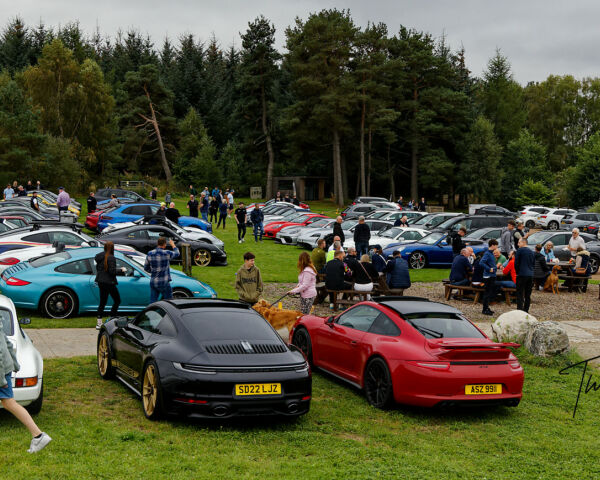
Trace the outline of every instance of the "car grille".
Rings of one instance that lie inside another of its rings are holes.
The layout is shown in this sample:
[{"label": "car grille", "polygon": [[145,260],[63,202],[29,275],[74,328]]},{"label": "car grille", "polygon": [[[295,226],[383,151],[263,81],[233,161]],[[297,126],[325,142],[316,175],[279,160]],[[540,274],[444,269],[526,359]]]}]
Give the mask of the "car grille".
[{"label": "car grille", "polygon": [[204,347],[208,353],[217,354],[261,354],[284,353],[287,351],[285,346],[278,344],[247,343],[252,349],[247,349],[240,343],[225,343],[223,344],[214,344],[204,345]]}]

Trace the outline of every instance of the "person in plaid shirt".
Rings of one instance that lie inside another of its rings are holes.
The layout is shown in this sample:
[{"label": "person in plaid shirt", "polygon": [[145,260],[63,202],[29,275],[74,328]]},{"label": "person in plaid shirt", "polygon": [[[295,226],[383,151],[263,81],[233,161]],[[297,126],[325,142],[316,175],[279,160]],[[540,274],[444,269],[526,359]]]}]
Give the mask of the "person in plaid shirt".
[{"label": "person in plaid shirt", "polygon": [[170,273],[170,260],[178,256],[179,251],[171,238],[168,243],[172,247],[172,251],[166,250],[167,242],[164,237],[160,237],[157,242],[157,248],[148,253],[145,261],[144,270],[151,274],[150,286],[151,288],[151,298],[150,303],[157,302],[159,294],[162,294],[162,300],[172,299],[172,289],[170,285],[171,278]]}]

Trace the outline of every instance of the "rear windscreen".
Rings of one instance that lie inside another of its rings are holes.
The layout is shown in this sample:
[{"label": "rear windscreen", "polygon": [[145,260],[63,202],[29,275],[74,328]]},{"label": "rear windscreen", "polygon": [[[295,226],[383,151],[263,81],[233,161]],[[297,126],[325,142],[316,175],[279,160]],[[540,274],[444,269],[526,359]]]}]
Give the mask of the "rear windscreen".
[{"label": "rear windscreen", "polygon": [[265,340],[274,341],[279,340],[265,319],[253,311],[243,310],[242,311],[197,309],[197,310],[185,312],[182,317],[182,322],[192,333],[196,340],[200,341],[243,340]]},{"label": "rear windscreen", "polygon": [[71,255],[66,252],[57,253],[52,255],[48,255],[34,259],[29,262],[32,267],[36,268],[55,263],[70,259]]},{"label": "rear windscreen", "polygon": [[485,338],[483,334],[473,325],[467,319],[455,314],[434,312],[435,313],[420,313],[404,315],[404,319],[427,338]]}]

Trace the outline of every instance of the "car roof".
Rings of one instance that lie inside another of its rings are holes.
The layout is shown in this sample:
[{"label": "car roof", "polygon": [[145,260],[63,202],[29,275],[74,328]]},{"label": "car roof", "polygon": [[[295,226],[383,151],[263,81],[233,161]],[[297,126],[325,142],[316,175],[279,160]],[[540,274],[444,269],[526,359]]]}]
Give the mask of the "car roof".
[{"label": "car roof", "polygon": [[381,305],[384,305],[402,315],[408,315],[418,313],[447,313],[462,314],[461,311],[449,305],[437,302],[433,302],[421,297],[413,297],[407,296],[401,297],[388,296],[384,297],[373,297],[373,301]]},{"label": "car roof", "polygon": [[182,298],[178,299],[173,299],[162,301],[178,309],[212,308],[235,309],[242,309],[249,310],[252,308],[248,303],[237,300],[214,298]]}]

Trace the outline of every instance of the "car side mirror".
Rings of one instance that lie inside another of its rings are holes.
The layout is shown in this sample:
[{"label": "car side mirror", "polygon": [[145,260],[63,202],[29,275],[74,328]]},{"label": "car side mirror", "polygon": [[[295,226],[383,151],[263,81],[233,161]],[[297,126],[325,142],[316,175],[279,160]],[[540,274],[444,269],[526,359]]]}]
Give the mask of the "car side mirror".
[{"label": "car side mirror", "polygon": [[128,325],[130,321],[131,320],[127,317],[120,317],[115,320],[115,324],[117,327],[118,328],[126,328]]},{"label": "car side mirror", "polygon": [[19,324],[22,325],[27,325],[31,324],[31,319],[26,317],[27,318],[23,318],[19,319]]},{"label": "car side mirror", "polygon": [[326,324],[331,328],[333,328],[334,324],[335,317],[334,316],[330,316],[325,320],[325,324]]},{"label": "car side mirror", "polygon": [[92,240],[88,242],[88,245],[91,247],[98,247],[99,245],[97,241],[96,240]]}]

